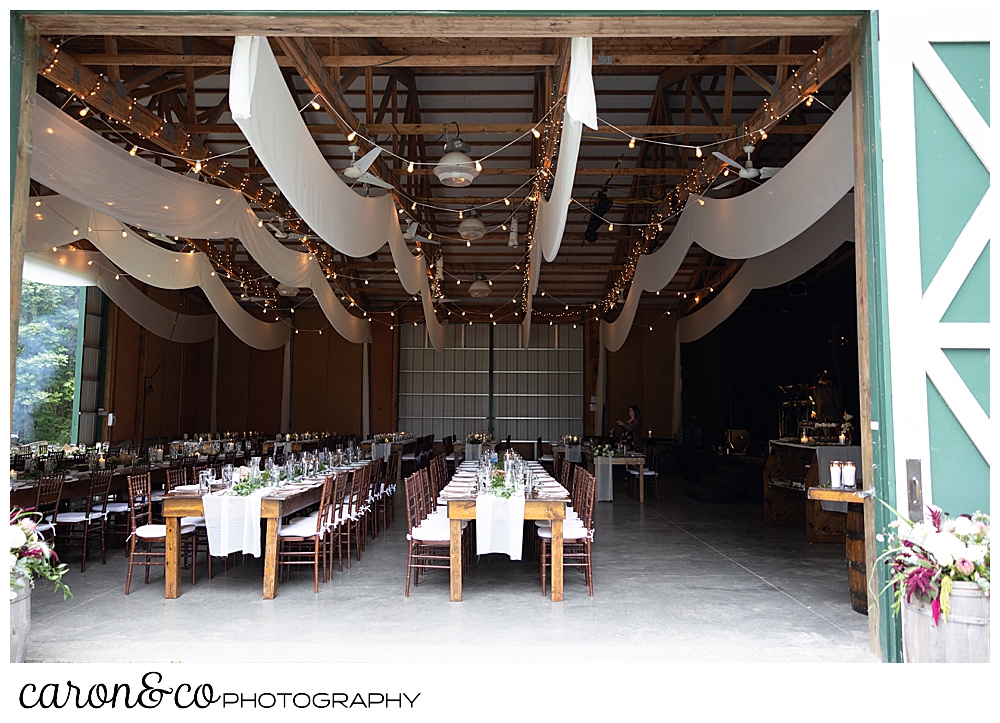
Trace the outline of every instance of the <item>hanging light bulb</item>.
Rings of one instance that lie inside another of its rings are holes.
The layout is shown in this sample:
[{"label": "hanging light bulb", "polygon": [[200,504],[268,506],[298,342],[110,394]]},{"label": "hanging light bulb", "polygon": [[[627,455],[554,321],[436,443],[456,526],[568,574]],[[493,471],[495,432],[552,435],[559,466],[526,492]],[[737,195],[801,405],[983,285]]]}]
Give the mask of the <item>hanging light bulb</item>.
[{"label": "hanging light bulb", "polygon": [[72,232],[72,235],[75,236],[79,235],[79,228],[74,228]]},{"label": "hanging light bulb", "polygon": [[216,199],[215,203],[216,205],[220,205],[222,202],[222,201],[221,197],[220,197]]},{"label": "hanging light bulb", "polygon": [[80,117],[84,117],[88,114],[89,110],[89,108],[85,106],[79,111],[79,113]]},{"label": "hanging light bulb", "polygon": [[36,207],[40,207],[42,205],[42,201],[41,200],[37,200],[33,203]]},{"label": "hanging light bulb", "polygon": [[766,140],[768,136],[767,132],[762,130],[760,135],[762,140]]},{"label": "hanging light bulb", "polygon": [[477,172],[482,172],[482,166],[479,160],[478,159],[475,163],[475,167]]},{"label": "hanging light bulb", "polygon": [[511,205],[510,200],[509,198],[505,197],[504,200],[504,202],[506,206],[510,206]]},{"label": "hanging light bulb", "polygon": [[195,173],[200,173],[202,169],[202,165],[200,160],[196,160],[196,162],[194,168]]},{"label": "hanging light bulb", "polygon": [[321,109],[321,105],[318,101],[314,99],[311,104],[314,110],[318,110],[317,111]]},{"label": "hanging light bulb", "polygon": [[127,230],[123,229],[121,233],[121,234],[123,238],[127,238],[128,234]]},{"label": "hanging light bulb", "polygon": [[808,108],[812,105],[813,101],[813,96],[811,95],[806,98],[805,104]]},{"label": "hanging light bulb", "polygon": [[609,231],[613,231],[614,229],[614,225],[613,223],[609,223],[609,227],[608,229]]},{"label": "hanging light bulb", "polygon": [[726,166],[723,171],[723,176],[726,177],[729,175],[729,170],[728,166]]},{"label": "hanging light bulb", "polygon": [[541,133],[538,131],[537,127],[532,127],[531,132],[536,139],[540,138]]},{"label": "hanging light bulb", "polygon": [[701,147],[699,146],[700,147],[696,147],[695,153],[696,157],[701,158],[703,155]]},{"label": "hanging light bulb", "polygon": [[347,138],[347,142],[351,142],[355,139],[357,135],[356,131],[352,130],[348,135]]},{"label": "hanging light bulb", "polygon": [[[412,174],[414,171],[414,162],[410,161],[408,164],[407,168],[407,172]],[[415,209],[415,205],[414,203],[414,207]]]},{"label": "hanging light bulb", "polygon": [[698,201],[699,205],[704,206],[705,204],[704,200],[701,198],[699,198]]},{"label": "hanging light bulb", "polygon": [[120,280],[120,275],[118,274],[115,275],[115,280]]},{"label": "hanging light bulb", "polygon": [[131,156],[135,156],[138,150],[138,146],[136,145],[132,145],[134,146],[130,149],[129,154]]},{"label": "hanging light bulb", "polygon": [[633,137],[631,137],[628,144],[628,148],[630,149],[634,149],[635,147],[636,139]]}]

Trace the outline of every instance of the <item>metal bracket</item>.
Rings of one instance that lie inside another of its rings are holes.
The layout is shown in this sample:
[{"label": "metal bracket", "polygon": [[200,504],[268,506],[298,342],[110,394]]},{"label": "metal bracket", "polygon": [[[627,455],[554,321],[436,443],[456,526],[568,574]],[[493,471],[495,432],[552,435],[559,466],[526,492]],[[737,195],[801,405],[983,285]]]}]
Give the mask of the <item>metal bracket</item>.
[{"label": "metal bracket", "polygon": [[923,520],[924,515],[923,511],[922,486],[921,460],[917,459],[906,459],[906,466],[908,516],[911,521],[916,522]]}]

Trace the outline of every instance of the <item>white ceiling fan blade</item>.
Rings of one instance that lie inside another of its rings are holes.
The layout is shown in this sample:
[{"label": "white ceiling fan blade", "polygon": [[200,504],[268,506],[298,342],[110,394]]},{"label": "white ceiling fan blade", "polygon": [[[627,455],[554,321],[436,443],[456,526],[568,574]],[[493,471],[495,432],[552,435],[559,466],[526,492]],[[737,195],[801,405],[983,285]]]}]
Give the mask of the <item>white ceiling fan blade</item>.
[{"label": "white ceiling fan blade", "polygon": [[727,164],[741,171],[744,170],[744,167],[735,161],[721,153],[717,151],[713,151],[713,155],[715,156]]},{"label": "white ceiling fan blade", "polygon": [[720,190],[727,187],[732,185],[737,182],[740,178],[734,178],[732,179],[712,188],[712,190]]},{"label": "white ceiling fan blade", "polygon": [[363,174],[368,170],[382,151],[382,147],[375,147],[360,159],[351,164]]},{"label": "white ceiling fan blade", "polygon": [[779,167],[763,167],[758,170],[760,170],[760,174],[759,178],[762,180],[767,179],[776,175],[783,168]]},{"label": "white ceiling fan blade", "polygon": [[365,172],[355,181],[355,183],[360,182],[364,184],[375,186],[390,190],[393,189],[393,185],[369,173]]}]

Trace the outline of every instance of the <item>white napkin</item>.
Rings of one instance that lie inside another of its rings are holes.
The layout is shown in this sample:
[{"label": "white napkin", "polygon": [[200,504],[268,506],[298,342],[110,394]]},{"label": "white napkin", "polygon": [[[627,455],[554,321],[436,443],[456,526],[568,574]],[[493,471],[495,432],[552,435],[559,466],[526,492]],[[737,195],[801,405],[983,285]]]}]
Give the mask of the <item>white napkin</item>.
[{"label": "white napkin", "polygon": [[210,552],[211,556],[225,556],[232,552],[242,552],[260,558],[260,536],[261,498],[271,491],[265,487],[245,497],[221,495],[206,495],[202,497]]},{"label": "white napkin", "polygon": [[508,554],[511,560],[521,560],[522,546],[525,498],[517,493],[506,499],[489,494],[481,494],[476,497],[477,554],[500,553]]}]

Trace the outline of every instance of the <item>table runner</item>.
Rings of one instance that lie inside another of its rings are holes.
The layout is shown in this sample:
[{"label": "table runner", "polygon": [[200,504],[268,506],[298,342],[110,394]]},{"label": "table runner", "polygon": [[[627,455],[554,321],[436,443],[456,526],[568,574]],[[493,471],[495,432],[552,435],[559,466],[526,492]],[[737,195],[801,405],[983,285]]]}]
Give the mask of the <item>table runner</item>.
[{"label": "table runner", "polygon": [[509,555],[511,560],[521,560],[522,548],[525,498],[519,494],[514,494],[508,499],[488,494],[479,494],[476,498],[476,516],[477,554],[502,553]]},{"label": "table runner", "polygon": [[373,460],[381,458],[387,461],[391,454],[392,442],[386,443],[372,443],[371,452],[371,456]]},{"label": "table runner", "polygon": [[267,488],[263,488],[245,497],[213,494],[203,496],[202,501],[205,515],[210,554],[218,557],[225,556],[233,552],[241,552],[260,558],[260,536],[261,498],[273,490]]},{"label": "table runner", "polygon": [[582,449],[581,445],[565,445],[565,459],[570,462],[577,464],[582,464]]},{"label": "table runner", "polygon": [[464,456],[465,460],[477,462],[481,456],[482,450],[482,444],[472,444],[466,443]]},{"label": "table runner", "polygon": [[594,458],[597,481],[597,501],[613,501],[613,471],[612,458],[599,456]]}]

